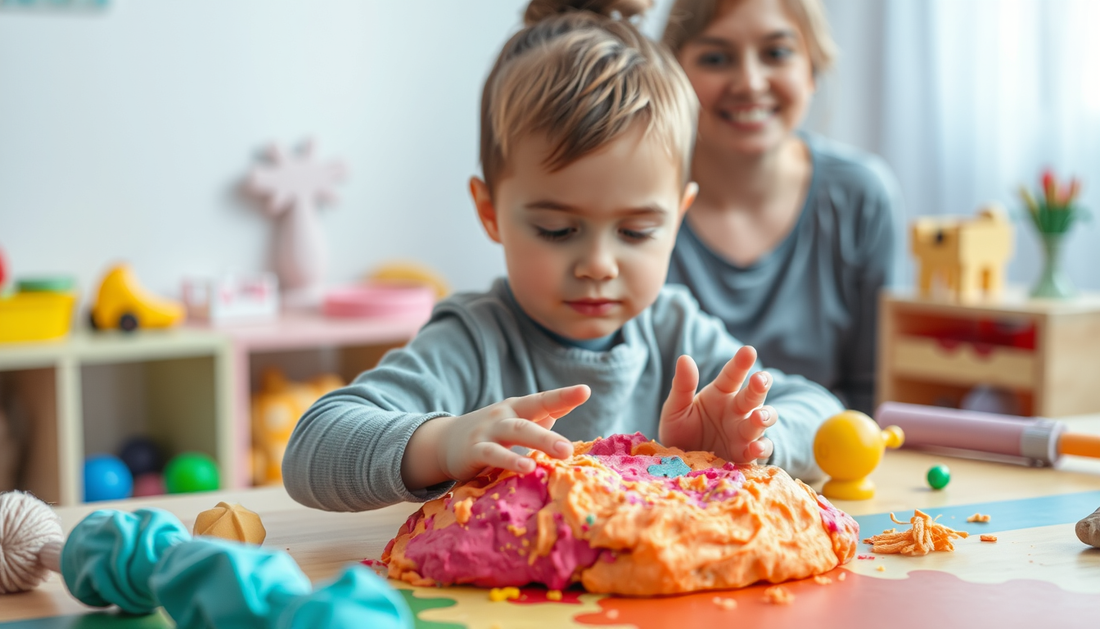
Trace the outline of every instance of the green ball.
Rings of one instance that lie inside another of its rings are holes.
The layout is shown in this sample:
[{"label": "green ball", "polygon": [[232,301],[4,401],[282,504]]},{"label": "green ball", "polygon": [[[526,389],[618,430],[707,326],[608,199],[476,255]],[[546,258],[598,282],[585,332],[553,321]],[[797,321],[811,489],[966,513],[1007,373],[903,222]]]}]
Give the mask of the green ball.
[{"label": "green ball", "polygon": [[948,485],[950,481],[950,472],[948,467],[941,464],[931,466],[927,473],[927,481],[930,487],[936,490],[942,489]]},{"label": "green ball", "polygon": [[188,452],[175,456],[166,466],[164,472],[165,487],[169,494],[211,491],[219,489],[220,483],[218,467],[214,460],[206,454],[195,452]]}]

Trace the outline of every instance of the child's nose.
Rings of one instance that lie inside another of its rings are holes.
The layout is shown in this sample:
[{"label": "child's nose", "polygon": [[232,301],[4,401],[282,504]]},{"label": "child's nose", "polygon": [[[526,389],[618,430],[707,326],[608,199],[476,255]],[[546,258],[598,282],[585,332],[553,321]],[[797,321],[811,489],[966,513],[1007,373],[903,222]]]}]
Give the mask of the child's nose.
[{"label": "child's nose", "polygon": [[575,267],[575,274],[579,279],[600,280],[600,281],[614,279],[618,274],[618,265],[612,248],[602,243],[595,243],[587,248]]}]

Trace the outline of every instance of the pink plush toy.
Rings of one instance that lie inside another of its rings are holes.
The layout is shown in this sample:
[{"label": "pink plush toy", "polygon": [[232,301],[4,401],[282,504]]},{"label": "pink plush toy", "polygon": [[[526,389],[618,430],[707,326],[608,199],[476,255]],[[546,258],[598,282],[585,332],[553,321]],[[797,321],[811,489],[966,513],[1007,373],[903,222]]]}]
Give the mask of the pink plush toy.
[{"label": "pink plush toy", "polygon": [[292,307],[318,306],[322,298],[326,261],[325,244],[316,214],[316,207],[336,203],[335,187],[347,176],[343,162],[335,161],[324,163],[315,160],[313,141],[306,141],[296,153],[289,155],[273,144],[267,151],[268,163],[255,166],[248,175],[246,186],[250,193],[266,199],[265,208],[268,214],[277,219],[274,247],[275,268],[283,293],[283,302]]}]

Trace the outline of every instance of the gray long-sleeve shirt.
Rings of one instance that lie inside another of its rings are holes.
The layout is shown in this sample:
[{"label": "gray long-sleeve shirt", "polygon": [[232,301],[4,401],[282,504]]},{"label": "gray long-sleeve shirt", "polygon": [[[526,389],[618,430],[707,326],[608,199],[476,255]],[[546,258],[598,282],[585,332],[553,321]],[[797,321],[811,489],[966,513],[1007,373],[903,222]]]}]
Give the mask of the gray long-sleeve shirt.
[{"label": "gray long-sleeve shirt", "polygon": [[791,374],[799,374],[832,390],[850,407],[873,415],[878,291],[896,281],[901,260],[904,217],[896,181],[883,160],[822,138],[803,134],[812,158],[812,178],[801,213],[790,234],[773,250],[746,267],[735,265],[705,245],[686,220],[682,223],[670,264],[668,283],[687,285],[704,310],[720,318],[732,335],[755,347],[764,364]]},{"label": "gray long-sleeve shirt", "polygon": [[[447,492],[450,483],[412,492],[401,481],[402,456],[412,433],[427,420],[444,415],[463,415],[508,398],[581,383],[589,385],[593,393],[587,402],[556,422],[554,430],[572,440],[590,440],[604,435],[639,432],[656,439],[661,408],[670,390],[676,358],[687,353],[699,364],[701,385],[710,382],[741,345],[718,320],[700,311],[697,303],[683,287],[664,286],[655,304],[624,325],[618,343],[605,352],[562,345],[533,322],[517,305],[504,280],[497,280],[489,292],[456,295],[437,305],[429,322],[406,347],[389,352],[375,368],[360,375],[351,385],[323,396],[302,417],[290,439],[283,462],[284,483],[291,496],[304,505],[328,510],[349,511],[377,508],[401,501],[430,500]],[[804,379],[769,370],[775,379],[767,402],[778,410],[779,422],[766,432],[776,448],[770,462],[808,480],[820,474],[812,456],[812,442],[819,423],[842,408],[838,400],[825,389]]]}]

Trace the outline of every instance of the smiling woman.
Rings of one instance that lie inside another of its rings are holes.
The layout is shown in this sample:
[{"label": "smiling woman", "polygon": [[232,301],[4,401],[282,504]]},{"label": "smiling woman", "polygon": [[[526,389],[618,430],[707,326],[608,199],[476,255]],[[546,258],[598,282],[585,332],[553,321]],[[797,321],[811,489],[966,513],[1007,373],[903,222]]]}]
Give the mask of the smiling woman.
[{"label": "smiling woman", "polygon": [[877,291],[894,279],[899,258],[900,205],[893,176],[881,159],[800,131],[821,73],[829,68],[836,53],[819,0],[678,0],[671,10],[663,39],[676,55],[698,96],[701,111],[691,173],[700,193],[680,229],[667,281],[687,285],[705,310],[721,318],[734,335],[758,348],[763,364],[806,377],[831,389],[850,407],[870,411],[873,399]]}]

